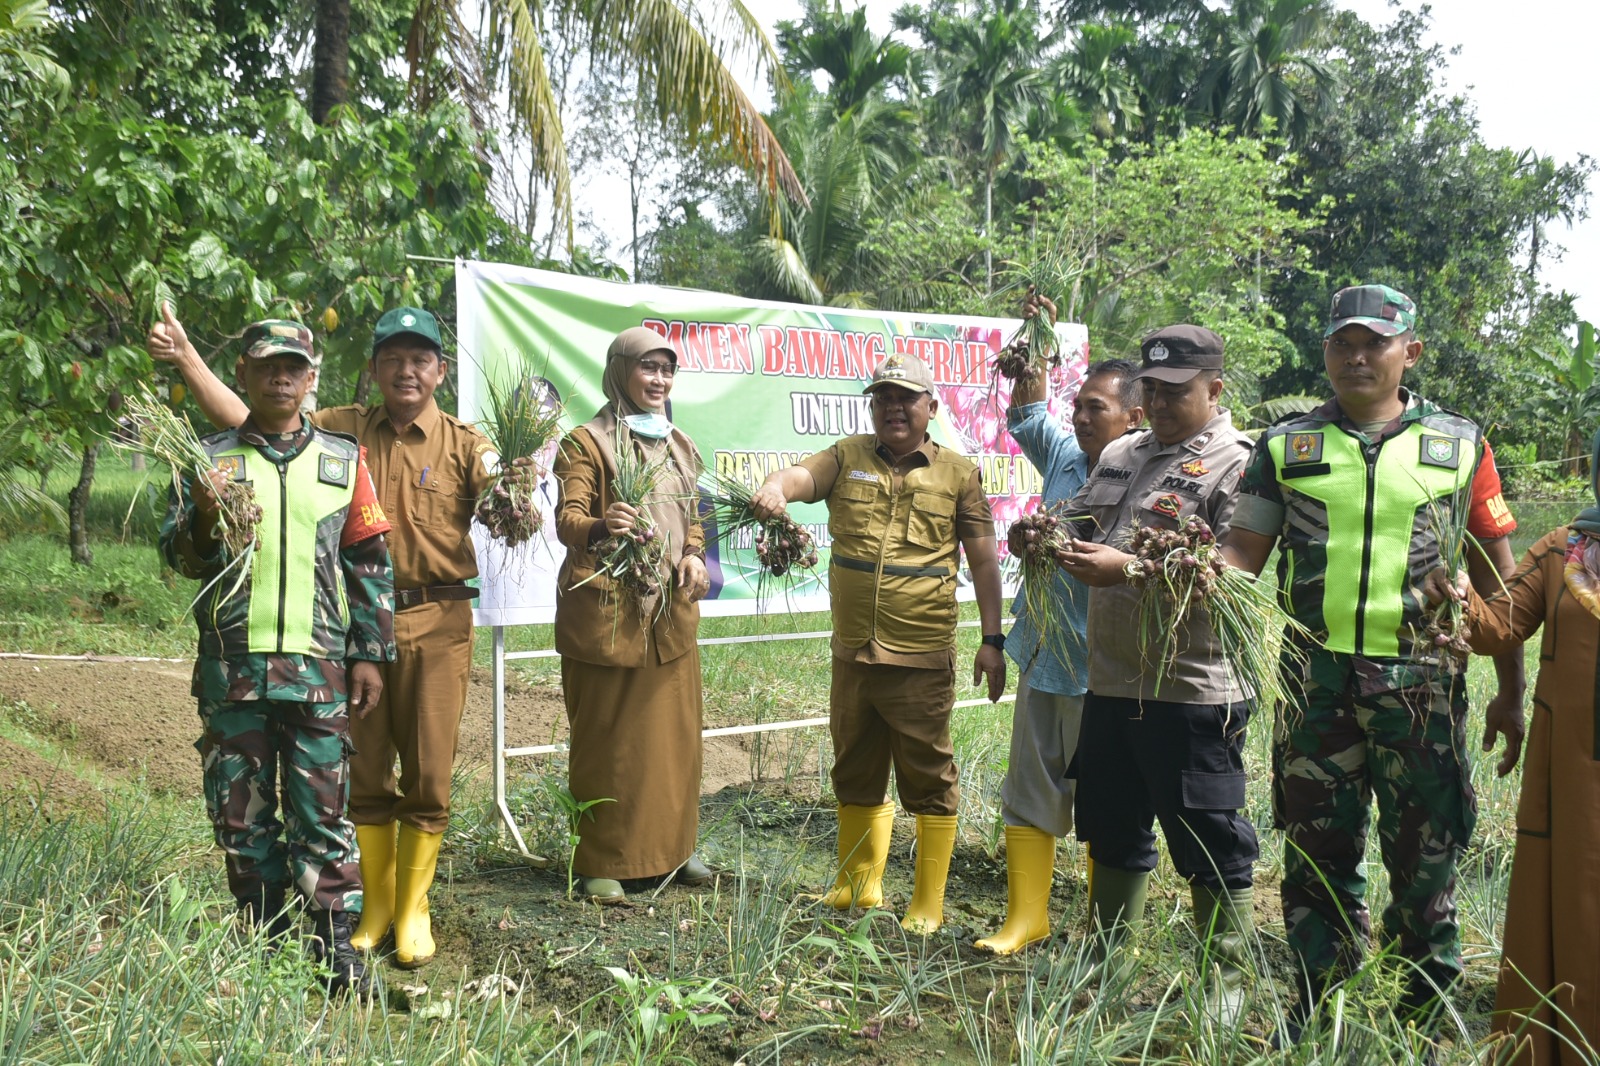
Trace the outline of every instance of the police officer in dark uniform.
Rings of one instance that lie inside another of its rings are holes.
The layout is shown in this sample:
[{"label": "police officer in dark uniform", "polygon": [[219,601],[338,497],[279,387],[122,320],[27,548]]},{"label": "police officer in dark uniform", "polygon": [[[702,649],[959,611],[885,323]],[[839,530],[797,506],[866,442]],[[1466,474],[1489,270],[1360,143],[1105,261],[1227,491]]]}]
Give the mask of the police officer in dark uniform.
[{"label": "police officer in dark uniform", "polygon": [[1173,864],[1191,885],[1209,1001],[1229,1020],[1237,1014],[1248,958],[1257,834],[1241,812],[1245,804],[1244,743],[1250,708],[1233,679],[1204,613],[1192,615],[1177,641],[1178,653],[1156,689],[1156,672],[1143,658],[1137,633],[1140,590],[1128,584],[1123,567],[1133,557],[1119,548],[1139,526],[1174,529],[1196,514],[1217,531],[1229,522],[1251,443],[1218,404],[1223,387],[1223,341],[1214,332],[1191,324],[1154,331],[1141,344],[1144,405],[1150,427],[1110,443],[1068,510],[1093,517],[1059,559],[1066,571],[1092,588],[1088,622],[1089,674],[1077,760],[1079,773],[1075,817],[1079,837],[1088,843],[1092,865],[1089,906],[1098,935],[1091,947],[1098,963],[1111,959],[1128,927],[1141,919],[1149,875],[1158,859],[1152,825],[1159,820]]}]

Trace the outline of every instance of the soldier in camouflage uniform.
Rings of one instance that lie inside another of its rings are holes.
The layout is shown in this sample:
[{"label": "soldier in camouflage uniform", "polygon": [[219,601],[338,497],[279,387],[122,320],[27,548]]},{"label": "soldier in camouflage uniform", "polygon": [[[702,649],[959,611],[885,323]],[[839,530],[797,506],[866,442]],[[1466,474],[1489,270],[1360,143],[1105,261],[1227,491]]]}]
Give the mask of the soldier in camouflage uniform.
[{"label": "soldier in camouflage uniform", "polygon": [[[365,990],[365,969],[350,945],[350,907],[359,903],[361,889],[351,824],[346,818],[350,709],[359,717],[376,702],[383,683],[376,664],[394,659],[392,574],[385,538],[389,525],[378,505],[361,451],[353,439],[313,428],[298,409],[317,373],[311,332],[296,323],[271,321],[249,327],[240,377],[251,411],[243,425],[202,440],[215,465],[209,485],[186,480],[171,499],[159,540],[169,565],[206,583],[194,606],[200,641],[192,691],[199,701],[204,791],[217,842],[225,853],[229,887],[246,916],[280,938],[289,931],[284,901],[292,884],[316,919],[318,956],[331,965],[330,988]],[[254,548],[234,557],[219,536],[217,492],[228,479],[252,485],[261,514]]]},{"label": "soldier in camouflage uniform", "polygon": [[[1280,546],[1279,579],[1283,604],[1314,636],[1303,669],[1286,662],[1295,703],[1278,714],[1273,745],[1275,821],[1286,834],[1281,892],[1287,936],[1302,969],[1302,1000],[1280,1037],[1294,1040],[1318,998],[1361,961],[1371,934],[1362,868],[1373,796],[1377,798],[1380,851],[1390,878],[1391,902],[1383,914],[1383,938],[1412,964],[1401,1007],[1421,1019],[1462,969],[1455,899],[1457,859],[1468,841],[1477,815],[1465,738],[1466,682],[1435,642],[1423,585],[1441,559],[1441,541],[1460,540],[1463,528],[1483,546],[1466,553],[1474,585],[1486,595],[1514,564],[1505,536],[1516,526],[1505,506],[1492,453],[1477,425],[1401,388],[1401,377],[1420,358],[1413,301],[1395,289],[1369,284],[1337,292],[1324,342],[1325,365],[1336,397],[1314,411],[1285,417],[1257,440],[1223,548],[1232,563],[1259,574],[1275,544]],[[1496,660],[1500,691],[1489,706],[1484,748],[1492,751],[1495,733],[1506,736],[1511,769],[1522,734],[1523,669],[1519,652]]]}]

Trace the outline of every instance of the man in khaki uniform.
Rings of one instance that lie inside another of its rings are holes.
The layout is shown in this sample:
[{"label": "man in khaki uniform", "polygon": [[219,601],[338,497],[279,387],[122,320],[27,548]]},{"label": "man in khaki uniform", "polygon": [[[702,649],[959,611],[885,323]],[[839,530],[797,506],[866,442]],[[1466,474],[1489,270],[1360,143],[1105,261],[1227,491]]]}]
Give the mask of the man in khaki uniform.
[{"label": "man in khaki uniform", "polygon": [[1251,442],[1218,404],[1223,387],[1223,341],[1202,327],[1179,325],[1156,331],[1142,340],[1140,373],[1149,428],[1110,443],[1068,511],[1091,516],[1087,531],[1059,556],[1068,573],[1092,587],[1088,618],[1089,672],[1078,751],[1077,833],[1089,846],[1091,862],[1090,905],[1092,920],[1102,933],[1091,948],[1109,954],[1125,929],[1143,916],[1146,884],[1157,859],[1153,824],[1159,820],[1174,867],[1191,885],[1208,994],[1225,1019],[1236,1018],[1248,954],[1256,833],[1242,812],[1247,782],[1242,760],[1249,705],[1233,679],[1205,612],[1196,612],[1185,624],[1158,690],[1155,665],[1145,660],[1138,630],[1141,590],[1129,584],[1123,567],[1133,557],[1121,549],[1138,526],[1173,529],[1196,515],[1220,534],[1232,516],[1241,472],[1250,456]]},{"label": "man in khaki uniform", "polygon": [[955,839],[958,790],[949,725],[955,685],[956,577],[963,548],[976,586],[984,642],[975,660],[974,685],[986,676],[990,701],[998,700],[1005,687],[999,568],[991,512],[976,469],[965,457],[930,440],[925,429],[939,406],[931,373],[918,358],[896,354],[883,361],[865,391],[871,398],[875,433],[853,436],[769,477],[754,496],[755,511],[763,517],[778,513],[791,501],[827,500],[832,548],[829,574],[833,619],[830,725],[835,751],[832,781],[838,804],[840,873],[825,901],[836,909],[879,906],[895,805],[886,801],[889,768],[893,765],[901,801],[917,820],[917,858],[914,894],[901,925],[914,932],[931,933],[942,924],[945,884]]},{"label": "man in khaki uniform", "polygon": [[[475,502],[499,463],[487,440],[473,428],[438,409],[433,393],[449,371],[435,317],[420,308],[400,307],[383,314],[374,330],[371,372],[384,401],[374,406],[349,405],[318,410],[310,416],[314,426],[353,435],[364,448],[379,502],[392,523],[389,544],[394,569],[396,660],[384,667],[384,693],[369,715],[352,724],[350,817],[356,826],[364,891],[362,918],[352,942],[360,950],[373,950],[394,925],[395,962],[406,969],[421,966],[435,954],[426,902],[450,808],[450,781],[471,664],[473,579],[478,569],[469,530]],[[153,357],[178,367],[205,416],[221,428],[238,425],[248,412],[241,399],[208,369],[167,307],[162,322],[151,329],[148,346]]]}]

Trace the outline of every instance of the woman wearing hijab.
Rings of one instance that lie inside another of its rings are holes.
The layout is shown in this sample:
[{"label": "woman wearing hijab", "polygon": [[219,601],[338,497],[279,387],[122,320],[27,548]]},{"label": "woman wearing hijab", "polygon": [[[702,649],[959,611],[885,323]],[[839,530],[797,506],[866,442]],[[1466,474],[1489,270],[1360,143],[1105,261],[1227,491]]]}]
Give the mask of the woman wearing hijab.
[{"label": "woman wearing hijab", "polygon": [[[563,440],[553,469],[561,488],[555,526],[567,553],[558,577],[555,635],[570,730],[569,789],[579,804],[594,802],[580,819],[574,865],[586,896],[610,903],[625,899],[624,881],[676,876],[681,883],[704,883],[712,874],[695,856],[702,757],[701,739],[702,689],[697,642],[698,602],[710,589],[703,553],[704,534],[696,519],[696,481],[702,463],[694,443],[665,417],[677,365],[677,353],[663,336],[640,326],[620,332],[609,347],[602,385],[607,404]],[[596,549],[608,535],[631,531],[640,512],[613,497],[618,447],[637,449],[646,461],[665,459],[666,470],[643,511],[664,537],[668,549],[662,579],[664,606],[615,592],[606,576],[595,577]]]},{"label": "woman wearing hijab", "polygon": [[[1600,739],[1595,728],[1600,714],[1600,464],[1600,437],[1597,433],[1592,477],[1598,504],[1583,510],[1573,522],[1548,534],[1528,551],[1504,588],[1486,601],[1468,591],[1466,621],[1473,651],[1490,656],[1517,647],[1543,627],[1539,672],[1516,822],[1517,832],[1495,1009],[1495,1029],[1508,1043],[1498,1062],[1538,1066],[1594,1062],[1600,1043]],[[1502,776],[1514,768],[1517,752],[1512,747],[1498,769]]]}]

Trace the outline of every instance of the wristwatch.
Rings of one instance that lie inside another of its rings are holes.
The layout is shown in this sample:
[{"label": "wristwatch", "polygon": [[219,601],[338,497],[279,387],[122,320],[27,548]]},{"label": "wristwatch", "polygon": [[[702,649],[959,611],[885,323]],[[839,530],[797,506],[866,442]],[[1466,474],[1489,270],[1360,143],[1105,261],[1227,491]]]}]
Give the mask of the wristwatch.
[{"label": "wristwatch", "polygon": [[1003,652],[1005,644],[1005,636],[1002,632],[998,634],[987,634],[982,637],[982,644],[993,647]]}]

